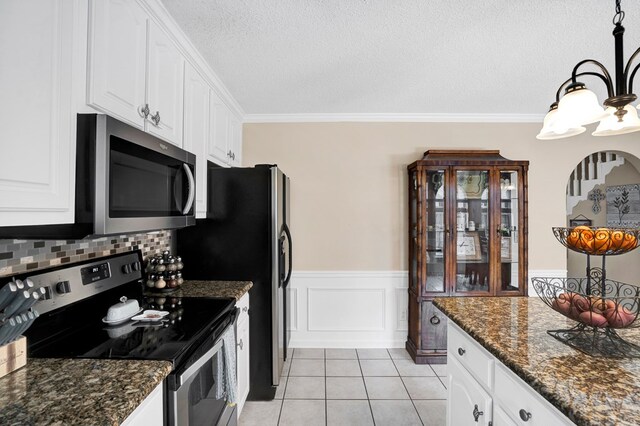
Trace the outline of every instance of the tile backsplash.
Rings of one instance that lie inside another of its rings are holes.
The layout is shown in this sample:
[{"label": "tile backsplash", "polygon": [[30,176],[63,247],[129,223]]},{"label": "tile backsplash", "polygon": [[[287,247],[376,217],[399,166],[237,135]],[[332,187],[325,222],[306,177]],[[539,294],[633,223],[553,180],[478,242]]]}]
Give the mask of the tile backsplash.
[{"label": "tile backsplash", "polygon": [[144,257],[171,249],[172,232],[167,230],[145,233],[102,237],[94,239],[70,240],[0,240],[0,277],[9,276],[67,263],[73,263],[123,252],[140,249]]}]

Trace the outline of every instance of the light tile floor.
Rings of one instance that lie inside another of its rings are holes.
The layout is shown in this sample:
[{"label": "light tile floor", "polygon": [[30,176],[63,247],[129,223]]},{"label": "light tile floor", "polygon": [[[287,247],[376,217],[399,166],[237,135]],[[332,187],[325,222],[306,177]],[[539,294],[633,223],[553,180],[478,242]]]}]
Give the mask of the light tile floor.
[{"label": "light tile floor", "polygon": [[291,360],[285,363],[282,380],[273,401],[247,401],[239,422],[241,426],[275,426],[282,425],[305,426],[357,426],[361,425],[390,426],[411,425],[444,426],[446,417],[446,365],[416,365],[404,349],[305,349],[293,349]]}]

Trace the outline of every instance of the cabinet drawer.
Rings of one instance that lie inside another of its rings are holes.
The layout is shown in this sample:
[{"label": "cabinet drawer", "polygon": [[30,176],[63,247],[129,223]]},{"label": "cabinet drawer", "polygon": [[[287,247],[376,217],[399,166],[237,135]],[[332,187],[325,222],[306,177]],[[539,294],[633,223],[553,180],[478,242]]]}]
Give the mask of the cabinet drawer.
[{"label": "cabinet drawer", "polygon": [[435,307],[431,301],[422,301],[421,335],[422,333],[421,349],[426,350],[446,350],[447,346],[447,318],[440,310]]},{"label": "cabinet drawer", "polygon": [[515,424],[524,426],[539,425],[549,426],[550,425],[574,425],[567,418],[548,402],[540,396],[523,381],[517,377],[504,366],[498,362],[495,369],[495,398],[500,401],[500,405],[515,422]]},{"label": "cabinet drawer", "polygon": [[248,320],[249,302],[249,293],[245,293],[245,294],[241,299],[237,301],[235,306],[240,309],[240,312],[238,318],[238,324],[242,323],[243,321]]},{"label": "cabinet drawer", "polygon": [[459,361],[478,381],[489,389],[493,389],[493,380],[494,358],[488,352],[456,326],[450,323],[448,329],[448,357]]},{"label": "cabinet drawer", "polygon": [[502,407],[498,404],[494,403],[493,408],[493,426],[517,426],[517,424],[510,418]]}]

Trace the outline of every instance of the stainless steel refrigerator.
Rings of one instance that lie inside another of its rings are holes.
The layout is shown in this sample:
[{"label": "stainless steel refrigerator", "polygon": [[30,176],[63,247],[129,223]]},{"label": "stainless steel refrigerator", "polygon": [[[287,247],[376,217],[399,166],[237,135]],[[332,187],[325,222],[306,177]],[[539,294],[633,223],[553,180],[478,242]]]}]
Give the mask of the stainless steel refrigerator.
[{"label": "stainless steel refrigerator", "polygon": [[292,241],[289,226],[289,206],[290,180],[276,165],[260,165],[250,168],[222,168],[209,163],[207,181],[207,219],[197,220],[195,225],[177,231],[177,253],[184,259],[184,279],[211,280],[253,281],[253,287],[250,291],[250,387],[249,400],[272,400],[279,382],[289,342],[288,288],[292,267]]}]

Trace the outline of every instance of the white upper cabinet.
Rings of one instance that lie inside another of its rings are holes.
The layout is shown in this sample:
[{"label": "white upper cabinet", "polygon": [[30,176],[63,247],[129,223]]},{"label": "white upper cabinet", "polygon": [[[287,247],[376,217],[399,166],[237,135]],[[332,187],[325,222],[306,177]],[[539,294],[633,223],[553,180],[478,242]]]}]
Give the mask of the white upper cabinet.
[{"label": "white upper cabinet", "polygon": [[40,0],[36,1],[2,0],[0,4],[0,49],[2,56],[0,63],[0,216],[0,226],[35,225],[45,223],[71,223],[74,219],[74,201],[73,196],[75,161],[75,116],[72,99],[74,47],[76,2],[69,0]]},{"label": "white upper cabinet", "polygon": [[242,146],[242,123],[234,114],[230,113],[229,116],[229,137],[230,165],[235,166],[241,166]]},{"label": "white upper cabinet", "polygon": [[217,163],[221,163],[228,164],[230,159],[229,142],[229,119],[230,111],[221,99],[217,95],[214,90],[210,90],[210,136],[208,149],[207,153],[211,160]]},{"label": "white upper cabinet", "polygon": [[88,104],[96,107],[121,120],[144,130],[145,120],[140,110],[145,106],[146,93],[145,86],[147,54],[147,16],[136,2],[129,0],[99,0],[90,2],[90,30],[88,76]]},{"label": "white upper cabinet", "polygon": [[221,165],[240,166],[241,162],[242,123],[212,88],[210,92],[210,134],[209,147],[207,152],[209,160]]},{"label": "white upper cabinet", "polygon": [[177,145],[182,147],[183,99],[183,77],[184,59],[174,43],[145,12],[135,0],[92,0],[90,4],[88,91],[88,104],[113,116]]},{"label": "white upper cabinet", "polygon": [[196,155],[196,202],[195,206],[196,218],[206,218],[206,204],[207,164],[206,157],[209,134],[209,86],[200,75],[190,64],[186,62],[185,67],[184,90],[184,148]]},{"label": "white upper cabinet", "polygon": [[182,147],[183,99],[183,80],[184,58],[170,39],[154,22],[150,20],[149,25],[148,54],[148,69],[147,73],[148,89],[147,99],[151,111],[147,123],[147,131]]}]

